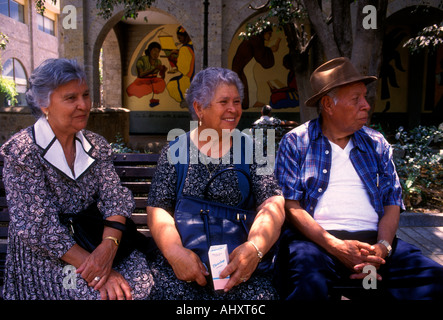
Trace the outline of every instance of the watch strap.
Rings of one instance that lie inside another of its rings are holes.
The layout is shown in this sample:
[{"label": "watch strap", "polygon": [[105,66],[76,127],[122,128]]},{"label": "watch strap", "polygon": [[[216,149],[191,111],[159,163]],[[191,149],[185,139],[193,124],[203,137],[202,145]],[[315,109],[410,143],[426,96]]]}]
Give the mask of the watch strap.
[{"label": "watch strap", "polygon": [[388,241],[381,239],[383,240],[379,240],[377,243],[381,244],[385,246],[387,250],[387,257],[390,257],[392,253],[392,247],[389,243]]}]

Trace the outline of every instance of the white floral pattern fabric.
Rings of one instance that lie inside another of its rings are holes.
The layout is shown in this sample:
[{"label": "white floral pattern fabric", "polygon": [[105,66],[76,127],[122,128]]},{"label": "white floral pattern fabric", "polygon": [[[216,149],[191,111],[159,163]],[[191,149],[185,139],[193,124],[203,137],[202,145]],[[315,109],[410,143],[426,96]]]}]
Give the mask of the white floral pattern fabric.
[{"label": "white floral pattern fabric", "polygon": [[[85,129],[77,134],[77,152],[75,168],[80,168],[75,177],[69,175],[47,158],[50,153],[56,154],[51,149],[57,141],[49,138],[47,145],[35,141],[43,141],[37,137],[45,132],[44,123],[45,119],[39,119],[35,125],[19,132],[3,145],[0,151],[4,156],[5,160],[3,175],[10,217],[4,291],[3,295],[5,299],[99,299],[99,292],[88,286],[78,273],[73,281],[76,288],[64,285],[64,281],[68,275],[63,270],[67,264],[60,259],[75,243],[67,227],[60,222],[59,216],[78,213],[97,200],[99,210],[103,213],[104,218],[114,215],[130,216],[134,207],[132,192],[120,184],[120,180],[113,166],[111,155],[112,151],[106,139]],[[152,275],[145,257],[141,252],[135,251],[115,268],[127,279],[133,291],[133,299],[144,299],[149,295],[153,282]],[[65,157],[62,153],[57,157]],[[43,129],[38,127],[43,124]]]}]

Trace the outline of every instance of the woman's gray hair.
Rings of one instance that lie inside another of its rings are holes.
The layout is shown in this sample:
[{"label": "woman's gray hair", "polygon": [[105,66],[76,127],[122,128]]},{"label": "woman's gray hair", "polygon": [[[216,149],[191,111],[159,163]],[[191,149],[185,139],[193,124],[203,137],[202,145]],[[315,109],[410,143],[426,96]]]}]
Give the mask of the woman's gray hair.
[{"label": "woman's gray hair", "polygon": [[76,60],[63,59],[48,59],[41,63],[32,73],[28,82],[28,88],[26,92],[26,99],[33,115],[37,118],[41,117],[43,114],[41,107],[48,107],[50,103],[50,96],[55,89],[62,85],[74,80],[77,80],[81,82],[86,82],[86,75],[82,67],[78,64]]},{"label": "woman's gray hair", "polygon": [[237,74],[233,71],[228,69],[216,67],[209,67],[196,74],[191,83],[191,84],[186,93],[186,101],[193,120],[197,120],[197,116],[193,107],[193,103],[196,102],[203,107],[203,109],[208,107],[213,97],[217,87],[222,84],[235,85],[242,101],[244,97],[244,86]]}]

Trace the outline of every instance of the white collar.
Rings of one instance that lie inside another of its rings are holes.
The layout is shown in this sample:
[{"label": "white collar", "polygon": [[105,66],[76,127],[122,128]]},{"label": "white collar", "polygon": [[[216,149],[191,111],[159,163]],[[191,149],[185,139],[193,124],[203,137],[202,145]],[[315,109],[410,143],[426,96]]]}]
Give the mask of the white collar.
[{"label": "white collar", "polygon": [[71,179],[75,180],[81,176],[95,161],[95,160],[90,154],[93,148],[89,141],[86,138],[81,131],[77,132],[75,140],[76,146],[76,155],[74,163],[74,171],[76,175],[75,178],[67,162],[61,145],[55,136],[47,120],[42,116],[34,125],[34,137],[36,144],[44,150],[43,158]]}]

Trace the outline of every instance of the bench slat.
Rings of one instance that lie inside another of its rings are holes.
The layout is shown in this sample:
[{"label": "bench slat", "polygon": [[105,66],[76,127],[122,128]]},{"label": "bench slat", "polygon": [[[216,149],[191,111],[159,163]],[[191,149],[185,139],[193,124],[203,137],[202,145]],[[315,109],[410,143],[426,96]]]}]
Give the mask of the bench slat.
[{"label": "bench slat", "polygon": [[9,214],[9,210],[6,208],[2,210],[0,210],[0,222],[9,222],[10,219]]},{"label": "bench slat", "polygon": [[121,154],[114,154],[113,159],[114,165],[116,166],[120,165],[124,165],[128,163],[131,163],[131,165],[156,165],[160,155],[158,154],[145,154],[127,153],[123,153]]},{"label": "bench slat", "polygon": [[135,200],[135,204],[137,209],[141,209],[145,210],[147,205],[147,198],[143,197],[145,198],[135,197],[134,200]]},{"label": "bench slat", "polygon": [[[0,254],[6,254],[7,250],[7,240],[5,239],[1,239],[0,242]],[[0,267],[1,269],[1,265]]]},{"label": "bench slat", "polygon": [[133,194],[146,194],[146,197],[149,192],[151,184],[152,183],[148,181],[144,182],[132,182],[122,181],[121,184],[131,190]]},{"label": "bench slat", "polygon": [[0,238],[7,238],[8,234],[8,227],[6,226],[0,226]]},{"label": "bench slat", "polygon": [[141,179],[152,178],[155,172],[155,167],[142,167],[120,166],[116,166],[115,169],[117,173],[122,180],[129,178],[134,179]]},{"label": "bench slat", "polygon": [[142,213],[133,213],[131,218],[134,222],[136,225],[145,226],[146,226],[147,220],[147,216],[146,212]]},{"label": "bench slat", "polygon": [[0,208],[3,208],[7,207],[7,203],[6,198],[5,196],[0,196]]}]

